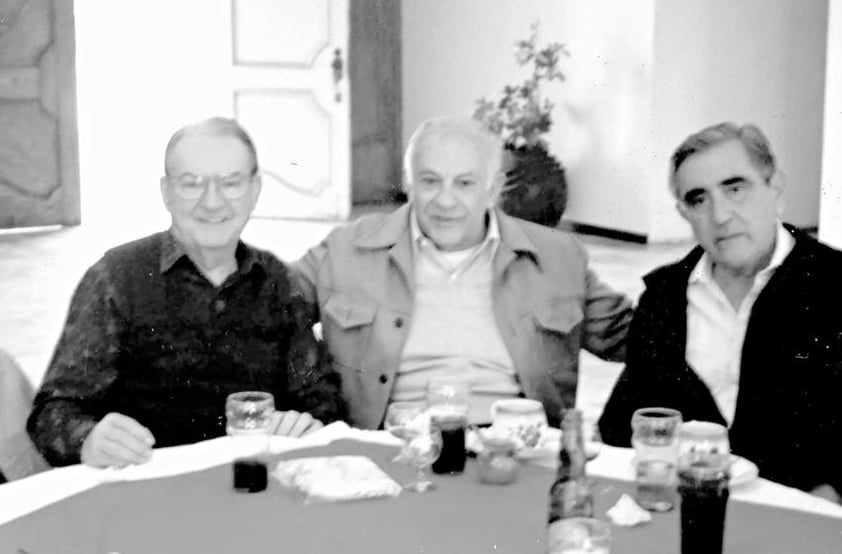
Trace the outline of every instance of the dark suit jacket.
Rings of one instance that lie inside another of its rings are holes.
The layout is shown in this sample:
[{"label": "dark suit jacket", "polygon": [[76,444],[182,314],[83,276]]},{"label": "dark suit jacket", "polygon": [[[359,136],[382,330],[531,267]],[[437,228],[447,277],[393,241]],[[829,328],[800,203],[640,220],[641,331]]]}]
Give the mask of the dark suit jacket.
[{"label": "dark suit jacket", "polygon": [[[773,275],[753,305],[743,346],[738,398],[730,436],[732,451],[757,463],[762,477],[806,490],[827,482],[842,492],[842,356],[842,253],[788,227],[797,240],[793,250]],[[667,406],[681,410],[684,420],[704,420],[726,424],[708,388],[685,359],[687,292],[688,278],[703,252],[699,246],[678,263],[659,268],[643,278],[646,284],[630,330],[626,366],[608,400],[599,423],[604,442],[622,447],[630,445],[630,418],[636,408],[650,406]]]}]

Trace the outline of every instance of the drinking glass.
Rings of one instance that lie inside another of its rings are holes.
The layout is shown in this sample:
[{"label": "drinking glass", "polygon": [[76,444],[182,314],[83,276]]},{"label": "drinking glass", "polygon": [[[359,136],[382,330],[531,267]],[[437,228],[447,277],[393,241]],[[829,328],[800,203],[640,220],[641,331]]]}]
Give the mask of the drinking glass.
[{"label": "drinking glass", "polygon": [[433,471],[438,474],[461,474],[464,470],[466,459],[465,435],[468,418],[470,387],[468,381],[445,377],[429,379],[427,386],[426,395],[427,409],[430,415],[431,424],[439,429],[442,439],[442,447],[440,456],[432,466]]},{"label": "drinking glass", "polygon": [[402,444],[401,453],[392,461],[397,462],[408,462],[410,459],[410,455],[407,449],[410,429],[424,424],[421,420],[425,414],[425,406],[424,402],[402,401],[390,403],[387,407],[384,423],[384,428],[395,437],[401,440]]},{"label": "drinking glass", "polygon": [[674,493],[678,452],[678,430],[682,420],[681,412],[669,408],[653,407],[639,409],[634,412],[631,423],[633,432],[632,443],[635,452],[636,500],[642,507],[652,511],[660,512],[672,510],[675,502]]},{"label": "drinking glass", "polygon": [[728,488],[730,459],[728,432],[724,426],[709,422],[692,421],[683,424],[679,432],[678,489],[681,500],[681,554],[716,554],[722,551],[726,511],[729,494]]},{"label": "drinking glass", "polygon": [[548,527],[548,554],[609,554],[612,538],[611,527],[607,522],[591,518],[576,517],[557,520]]},{"label": "drinking glass", "polygon": [[410,463],[416,468],[416,474],[414,480],[404,485],[405,489],[417,492],[426,492],[436,487],[429,477],[432,464],[439,458],[442,450],[442,440],[441,431],[435,426],[429,425],[425,427],[411,427],[408,433],[407,448]]},{"label": "drinking glass", "polygon": [[259,492],[267,487],[269,440],[272,430],[273,415],[275,411],[273,395],[267,392],[251,391],[232,393],[226,398],[226,433],[230,438],[234,452],[233,475],[234,487],[237,491],[248,492]]}]

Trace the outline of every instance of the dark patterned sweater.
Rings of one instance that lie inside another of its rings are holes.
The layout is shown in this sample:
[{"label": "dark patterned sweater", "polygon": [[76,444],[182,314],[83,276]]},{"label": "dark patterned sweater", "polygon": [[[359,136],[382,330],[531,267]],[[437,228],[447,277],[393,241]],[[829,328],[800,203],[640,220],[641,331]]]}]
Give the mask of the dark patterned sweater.
[{"label": "dark patterned sweater", "polygon": [[162,232],[110,250],[83,277],[74,294],[64,328],[27,424],[31,437],[52,465],[78,463],[82,442],[98,420],[111,411],[132,417],[151,430],[159,447],[196,442],[225,434],[224,402],[229,393],[246,389],[273,392],[277,409],[308,411],[325,422],[344,417],[344,405],[340,398],[338,377],[331,372],[312,333],[305,303],[292,287],[285,265],[271,254],[239,243],[236,254],[239,269],[217,288],[200,273],[170,232]]}]

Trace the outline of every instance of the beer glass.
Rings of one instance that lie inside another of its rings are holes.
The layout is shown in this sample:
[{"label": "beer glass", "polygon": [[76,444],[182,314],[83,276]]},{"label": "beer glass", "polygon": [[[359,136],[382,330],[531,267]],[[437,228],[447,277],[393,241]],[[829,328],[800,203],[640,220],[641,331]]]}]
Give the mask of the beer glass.
[{"label": "beer glass", "polygon": [[729,480],[730,454],[728,432],[724,426],[709,422],[692,421],[682,424],[679,434],[678,489],[681,501],[681,554],[722,554],[726,511],[729,494],[728,484]]},{"label": "beer glass", "polygon": [[431,424],[440,431],[442,442],[441,454],[432,466],[433,472],[439,474],[461,474],[464,470],[466,459],[465,434],[468,416],[470,388],[467,381],[444,377],[430,379],[427,386],[426,395],[427,410],[430,416]]},{"label": "beer glass", "polygon": [[242,492],[258,492],[266,489],[268,472],[267,468],[269,449],[269,440],[272,430],[273,415],[275,411],[273,395],[266,392],[246,391],[229,394],[226,400],[226,432],[230,439],[234,451],[233,478],[235,490]]},{"label": "beer glass", "polygon": [[632,416],[632,443],[635,453],[636,501],[644,508],[651,511],[662,512],[671,510],[675,502],[675,479],[678,454],[678,430],[682,420],[681,412],[670,408],[653,407],[637,409]]}]

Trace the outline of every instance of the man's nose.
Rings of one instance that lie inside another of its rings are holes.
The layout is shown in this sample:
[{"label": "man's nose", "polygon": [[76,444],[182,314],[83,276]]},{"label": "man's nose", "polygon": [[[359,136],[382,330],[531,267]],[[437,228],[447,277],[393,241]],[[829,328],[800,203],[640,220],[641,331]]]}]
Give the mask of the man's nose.
[{"label": "man's nose", "polygon": [[719,195],[711,195],[711,217],[715,223],[720,224],[727,222],[731,217],[733,213],[733,204],[725,198]]},{"label": "man's nose", "polygon": [[200,200],[201,205],[207,209],[215,209],[225,204],[225,199],[222,194],[219,184],[214,180],[210,180]]},{"label": "man's nose", "polygon": [[452,187],[446,184],[440,189],[434,200],[437,205],[441,207],[445,208],[453,206],[456,202],[456,198]]}]

